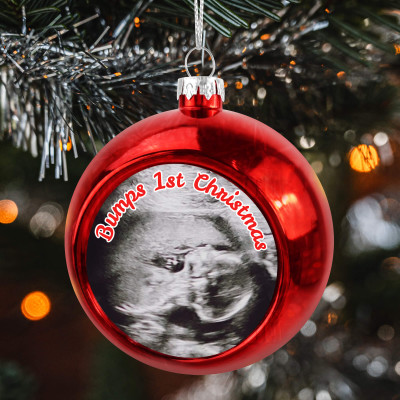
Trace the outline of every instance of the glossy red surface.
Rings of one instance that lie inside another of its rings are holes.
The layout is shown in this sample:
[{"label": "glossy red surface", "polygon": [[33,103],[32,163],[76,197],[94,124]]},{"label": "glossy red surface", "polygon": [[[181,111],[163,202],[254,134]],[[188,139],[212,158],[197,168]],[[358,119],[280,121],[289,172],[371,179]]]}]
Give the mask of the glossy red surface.
[{"label": "glossy red surface", "polygon": [[[315,309],[321,297],[329,276],[333,252],[333,229],[329,206],[322,188],[313,170],[296,148],[274,130],[258,121],[237,113],[222,110],[221,98],[214,94],[209,101],[199,94],[188,100],[181,95],[179,109],[152,116],[126,129],[102,149],[85,171],[76,189],[71,202],[66,225],[65,246],[68,269],[74,289],[82,306],[95,325],[112,343],[131,356],[154,367],[178,373],[193,374],[212,374],[240,368],[268,356],[290,340],[301,328]],[[229,351],[208,358],[185,359],[160,354],[135,342],[113,324],[104,313],[95,299],[89,284],[86,269],[86,254],[88,238],[94,219],[105,199],[119,184],[133,174],[145,168],[164,163],[187,163],[210,169],[227,178],[241,188],[256,204],[267,219],[275,237],[279,260],[278,277],[274,297],[263,322],[247,339]]]}]

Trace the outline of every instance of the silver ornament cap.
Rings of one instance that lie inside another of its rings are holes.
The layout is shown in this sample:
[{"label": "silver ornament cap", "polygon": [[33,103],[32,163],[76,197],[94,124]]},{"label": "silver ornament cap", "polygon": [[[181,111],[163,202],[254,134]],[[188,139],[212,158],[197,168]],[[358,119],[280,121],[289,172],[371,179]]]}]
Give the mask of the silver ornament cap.
[{"label": "silver ornament cap", "polygon": [[178,79],[177,94],[177,100],[181,95],[185,95],[189,101],[194,95],[198,93],[205,96],[208,101],[212,95],[217,94],[221,97],[222,101],[225,101],[225,92],[224,83],[223,79],[212,76],[190,76]]}]

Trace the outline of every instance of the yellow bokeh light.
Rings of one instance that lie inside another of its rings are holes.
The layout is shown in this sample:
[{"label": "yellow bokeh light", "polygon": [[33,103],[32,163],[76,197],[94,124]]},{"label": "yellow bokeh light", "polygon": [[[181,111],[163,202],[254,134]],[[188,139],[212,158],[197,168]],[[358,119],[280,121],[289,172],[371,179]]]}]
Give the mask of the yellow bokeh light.
[{"label": "yellow bokeh light", "polygon": [[39,320],[45,317],[50,313],[51,303],[48,297],[45,293],[39,291],[35,291],[30,293],[26,295],[21,304],[21,309],[22,313],[26,318],[30,320],[35,321]]},{"label": "yellow bokeh light", "polygon": [[365,144],[361,144],[351,150],[349,160],[351,168],[356,171],[361,172],[370,172],[378,166],[379,162],[379,158],[378,153],[374,146]]},{"label": "yellow bokeh light", "polygon": [[0,223],[7,224],[14,222],[18,215],[18,208],[15,202],[11,200],[1,200],[0,203]]}]

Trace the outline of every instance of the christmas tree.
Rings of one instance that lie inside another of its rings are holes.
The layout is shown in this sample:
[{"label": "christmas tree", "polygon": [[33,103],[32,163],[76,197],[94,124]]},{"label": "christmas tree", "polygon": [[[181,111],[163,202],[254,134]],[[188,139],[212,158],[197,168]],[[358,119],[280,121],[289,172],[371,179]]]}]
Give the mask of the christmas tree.
[{"label": "christmas tree", "polygon": [[[400,50],[400,4],[394,0],[363,2],[359,1],[213,0],[205,1],[204,45],[212,51],[217,63],[217,72],[227,83],[225,108],[252,116],[278,130],[302,151],[322,182],[330,203],[335,225],[335,257],[330,281],[317,310],[295,338],[273,355],[259,363],[231,373],[198,377],[181,376],[153,369],[129,358],[105,340],[85,316],[75,297],[66,272],[63,248],[65,216],[73,190],[85,167],[100,148],[126,127],[148,116],[176,107],[176,79],[182,75],[184,54],[194,45],[192,1],[184,0],[83,2],[63,0],[0,0],[1,75],[0,88],[0,216],[2,299],[1,306],[0,398],[11,399],[111,399],[268,399],[287,400],[382,399],[397,398],[400,381],[399,297],[400,281],[399,74],[397,69]],[[190,63],[193,74],[208,73],[207,56]]]}]

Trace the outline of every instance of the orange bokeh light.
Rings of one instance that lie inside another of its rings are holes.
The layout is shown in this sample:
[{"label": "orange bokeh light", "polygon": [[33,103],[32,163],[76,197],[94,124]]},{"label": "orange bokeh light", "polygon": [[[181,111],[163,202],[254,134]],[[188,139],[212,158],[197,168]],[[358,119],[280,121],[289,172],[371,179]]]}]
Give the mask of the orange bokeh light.
[{"label": "orange bokeh light", "polygon": [[267,40],[272,36],[269,34],[264,34],[259,38],[262,40]]},{"label": "orange bokeh light", "polygon": [[[65,145],[65,150],[70,151],[72,149],[72,145],[71,138],[69,137],[68,141]],[[62,151],[64,147],[62,142],[60,138],[59,142],[59,146],[61,151]]]},{"label": "orange bokeh light", "polygon": [[243,88],[243,86],[242,82],[238,81],[235,83],[235,85],[236,89],[240,89],[239,90]]},{"label": "orange bokeh light", "polygon": [[340,79],[344,78],[346,74],[345,71],[340,71],[337,73],[337,77]]},{"label": "orange bokeh light", "polygon": [[35,291],[30,293],[22,300],[21,307],[22,314],[28,319],[34,321],[40,320],[48,315],[50,311],[51,305],[50,299],[48,297],[45,293],[39,291]]},{"label": "orange bokeh light", "polygon": [[359,172],[370,172],[378,166],[379,162],[379,158],[378,153],[374,146],[365,144],[361,144],[353,148],[350,152],[349,162],[352,169]]},{"label": "orange bokeh light", "polygon": [[11,200],[1,200],[0,203],[0,223],[7,224],[14,222],[18,215],[18,208],[15,202]]}]

